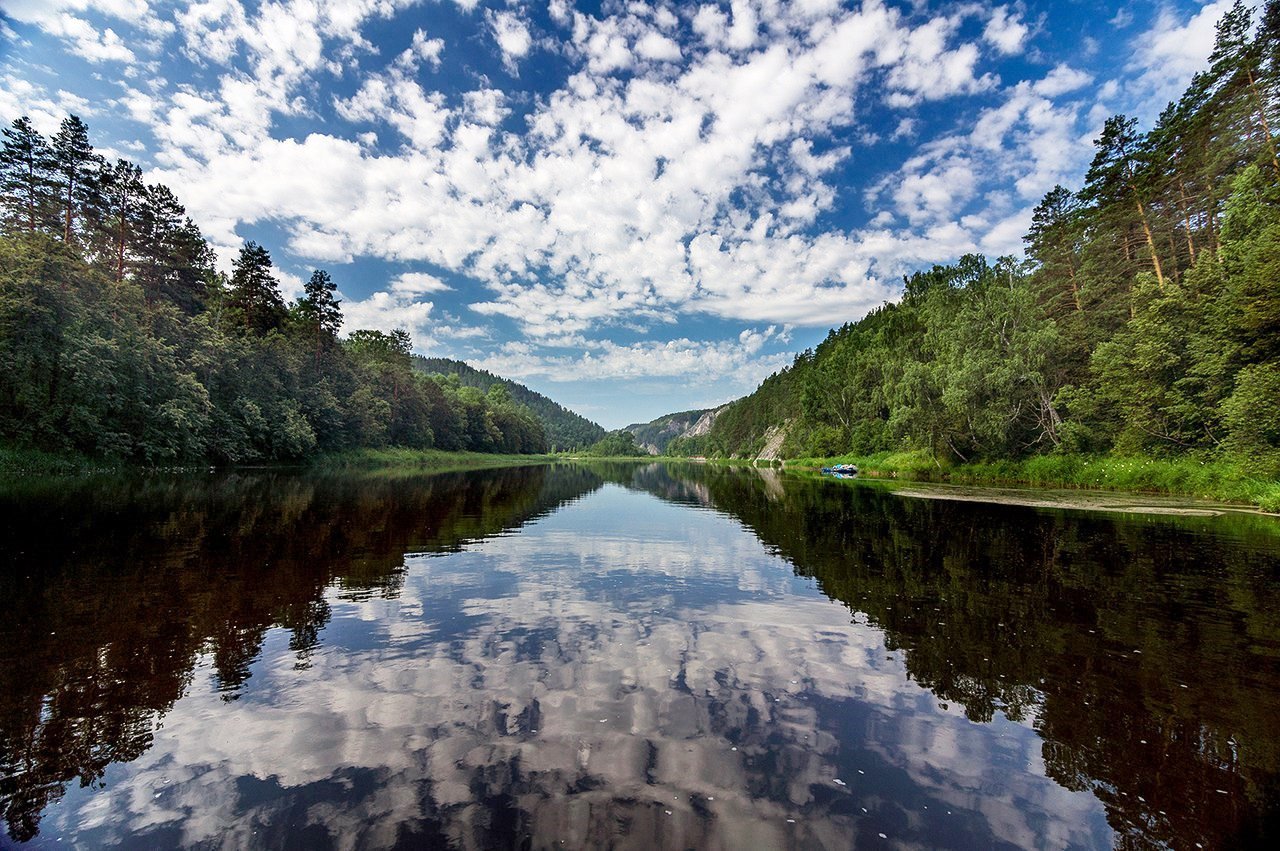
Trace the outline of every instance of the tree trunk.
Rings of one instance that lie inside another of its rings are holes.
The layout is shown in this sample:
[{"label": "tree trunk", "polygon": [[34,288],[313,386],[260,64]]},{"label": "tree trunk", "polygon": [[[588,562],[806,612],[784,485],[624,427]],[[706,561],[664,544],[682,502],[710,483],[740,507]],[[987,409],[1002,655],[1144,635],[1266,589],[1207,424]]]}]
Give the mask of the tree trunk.
[{"label": "tree trunk", "polygon": [[1041,420],[1044,434],[1055,447],[1060,446],[1061,440],[1058,431],[1062,421],[1060,416],[1053,404],[1052,397],[1047,391],[1041,389],[1039,393],[1041,408]]},{"label": "tree trunk", "polygon": [[1069,276],[1069,282],[1075,307],[1078,313],[1082,312],[1082,303],[1073,263],[1068,256],[1067,261]]},{"label": "tree trunk", "polygon": [[1157,279],[1159,290],[1164,291],[1164,276],[1152,231],[1149,224],[1143,204],[1135,192],[1135,204],[1140,216],[1142,226],[1150,253],[1152,263]]},{"label": "tree trunk", "polygon": [[29,162],[28,169],[28,183],[27,200],[29,227],[29,232],[34,233],[37,227],[36,220],[36,178],[34,164]]},{"label": "tree trunk", "polygon": [[67,198],[67,203],[65,215],[64,242],[69,244],[71,240],[71,231],[73,216],[74,178],[68,181]]},{"label": "tree trunk", "polygon": [[1220,246],[1218,238],[1216,204],[1216,199],[1211,192],[1208,199],[1207,222],[1212,249],[1215,255],[1220,254]]},{"label": "tree trunk", "polygon": [[1259,92],[1252,71],[1246,67],[1246,75],[1251,92],[1257,105],[1257,112],[1265,141],[1270,152],[1273,170],[1278,178],[1280,178],[1280,157],[1278,157],[1275,141],[1270,131],[1266,115],[1266,105]]},{"label": "tree trunk", "polygon": [[1190,265],[1195,265],[1195,250],[1192,232],[1192,227],[1189,212],[1187,196],[1186,195],[1185,184],[1180,174],[1178,180],[1180,200],[1180,205],[1186,231],[1186,240],[1189,253],[1189,261]]},{"label": "tree trunk", "polygon": [[117,258],[117,282],[121,282],[123,279],[126,235],[126,215],[122,210],[120,221]]}]

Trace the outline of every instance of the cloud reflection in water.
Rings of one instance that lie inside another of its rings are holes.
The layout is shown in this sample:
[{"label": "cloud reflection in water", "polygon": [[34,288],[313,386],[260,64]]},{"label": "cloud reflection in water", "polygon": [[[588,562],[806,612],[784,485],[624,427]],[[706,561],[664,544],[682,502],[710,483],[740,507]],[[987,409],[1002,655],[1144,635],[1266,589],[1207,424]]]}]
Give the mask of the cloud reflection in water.
[{"label": "cloud reflection in water", "polygon": [[225,701],[207,657],[141,758],[109,769],[101,793],[74,791],[48,811],[41,842],[60,836],[90,844],[351,847],[446,844],[475,849],[507,845],[734,848],[843,847],[886,841],[904,847],[1098,847],[1112,840],[1101,806],[1092,795],[1066,790],[1045,776],[1038,738],[1027,721],[975,724],[909,679],[901,657],[886,650],[884,634],[829,600],[734,520],[610,485],[512,534],[479,541],[462,552],[408,557],[402,587],[389,599],[326,591],[332,619],[303,667],[283,630],[272,630],[237,700]]}]

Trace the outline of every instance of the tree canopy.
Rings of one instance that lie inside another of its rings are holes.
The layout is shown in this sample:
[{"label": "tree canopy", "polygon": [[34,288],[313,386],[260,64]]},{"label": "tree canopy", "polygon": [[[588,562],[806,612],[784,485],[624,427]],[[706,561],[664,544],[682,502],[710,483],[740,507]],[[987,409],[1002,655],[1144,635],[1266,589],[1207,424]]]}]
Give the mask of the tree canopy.
[{"label": "tree canopy", "polygon": [[760,452],[771,429],[786,427],[785,455],[865,454],[893,450],[925,450],[941,462],[1020,457],[1053,451],[1165,455],[1195,452],[1234,458],[1259,475],[1280,476],[1280,434],[1274,421],[1280,390],[1280,177],[1275,135],[1280,109],[1280,2],[1270,0],[1256,28],[1249,8],[1238,2],[1221,20],[1210,64],[1146,133],[1127,115],[1106,120],[1081,191],[1055,186],[1034,210],[1023,263],[1007,257],[992,263],[976,255],[914,274],[905,281],[904,297],[840,328],[720,415],[708,435],[673,442],[670,453],[751,456]]},{"label": "tree canopy", "polygon": [[298,301],[286,305],[268,248],[250,241],[241,249],[227,277],[215,269],[213,252],[175,195],[163,185],[145,185],[140,168],[122,159],[110,164],[93,150],[85,124],[73,115],[47,140],[23,117],[4,130],[0,153],[0,361],[0,441],[12,445],[154,464],[299,460],[316,452],[389,445],[509,453],[542,453],[548,446],[544,426],[527,408],[507,395],[485,392],[416,370],[407,331],[358,330],[341,340],[342,313],[336,284],[325,270],[315,270]]}]

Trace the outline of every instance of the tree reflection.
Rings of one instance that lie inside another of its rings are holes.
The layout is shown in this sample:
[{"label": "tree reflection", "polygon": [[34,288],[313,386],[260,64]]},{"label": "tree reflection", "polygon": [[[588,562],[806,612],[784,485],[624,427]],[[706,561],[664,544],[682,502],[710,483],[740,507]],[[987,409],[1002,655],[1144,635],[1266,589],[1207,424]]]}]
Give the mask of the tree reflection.
[{"label": "tree reflection", "polygon": [[225,700],[236,700],[270,628],[286,627],[299,665],[305,666],[330,616],[323,592],[333,584],[345,595],[394,596],[400,586],[406,552],[454,552],[468,542],[518,526],[598,487],[601,479],[580,469],[548,476],[545,467],[411,478],[323,477],[270,474],[109,479],[69,488],[63,483],[26,485],[0,494],[0,527],[8,544],[0,570],[0,800],[11,837],[23,841],[36,836],[42,811],[75,780],[85,787],[99,782],[109,764],[134,760],[150,746],[156,723],[188,689],[196,661],[208,653]]},{"label": "tree reflection", "polygon": [[[149,748],[158,722],[191,687],[196,665],[207,659],[224,700],[242,695],[270,630],[285,629],[296,666],[305,667],[324,640],[332,599],[395,598],[404,586],[406,553],[450,553],[550,512],[612,481],[677,504],[706,506],[733,517],[830,597],[882,630],[889,651],[900,651],[911,678],[980,724],[1001,714],[1036,728],[1048,774],[1068,789],[1089,791],[1102,801],[1122,847],[1240,847],[1276,839],[1280,765],[1275,720],[1280,713],[1280,535],[1255,519],[1122,517],[901,498],[880,490],[749,469],[600,463],[410,478],[255,474],[110,480],[72,488],[34,485],[0,494],[0,526],[7,542],[0,580],[0,799],[12,838],[35,837],[42,812],[72,783],[99,784],[110,764],[134,760]],[[691,725],[762,755],[747,773],[750,796],[783,800],[796,767],[814,758],[807,746],[777,741],[778,719],[726,692],[689,700]],[[541,793],[529,767],[507,756],[482,765],[472,782],[486,812],[473,837],[483,845],[517,844],[530,817],[518,802]],[[495,735],[521,737],[543,725],[536,700],[525,707],[484,706]],[[611,818],[641,821],[655,816],[642,801],[609,801],[589,836],[604,842],[618,830]],[[443,841],[445,817],[424,781],[422,820],[402,840]],[[545,635],[506,634],[516,658],[541,657]],[[604,801],[589,772],[575,777],[564,789]],[[636,754],[639,764],[660,765],[657,754]]]},{"label": "tree reflection", "polygon": [[1050,776],[1069,789],[1090,790],[1104,803],[1121,847],[1268,847],[1280,834],[1280,742],[1275,721],[1280,715],[1280,533],[1270,518],[1183,518],[1089,514],[893,496],[880,489],[753,470],[690,466],[637,469],[617,480],[665,498],[703,490],[706,504],[736,517],[829,595],[885,630],[887,648],[903,651],[909,674],[944,701],[960,704],[972,721],[988,722],[997,711],[1014,720],[1030,720],[1044,741],[1043,754]]}]

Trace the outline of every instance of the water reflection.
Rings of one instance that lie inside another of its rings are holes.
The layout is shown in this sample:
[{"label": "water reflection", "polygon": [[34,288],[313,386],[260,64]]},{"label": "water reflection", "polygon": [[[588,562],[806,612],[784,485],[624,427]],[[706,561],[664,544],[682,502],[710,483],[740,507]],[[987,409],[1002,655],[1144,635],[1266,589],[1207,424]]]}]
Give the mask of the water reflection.
[{"label": "water reflection", "polygon": [[1,515],[9,546],[0,580],[0,794],[11,838],[38,845],[65,840],[92,846],[451,847],[877,847],[1193,847],[1237,847],[1275,834],[1279,561],[1273,529],[1218,519],[1123,518],[902,499],[871,488],[754,471],[648,465],[538,468],[419,478],[251,476],[99,483],[84,490],[11,493]]}]

